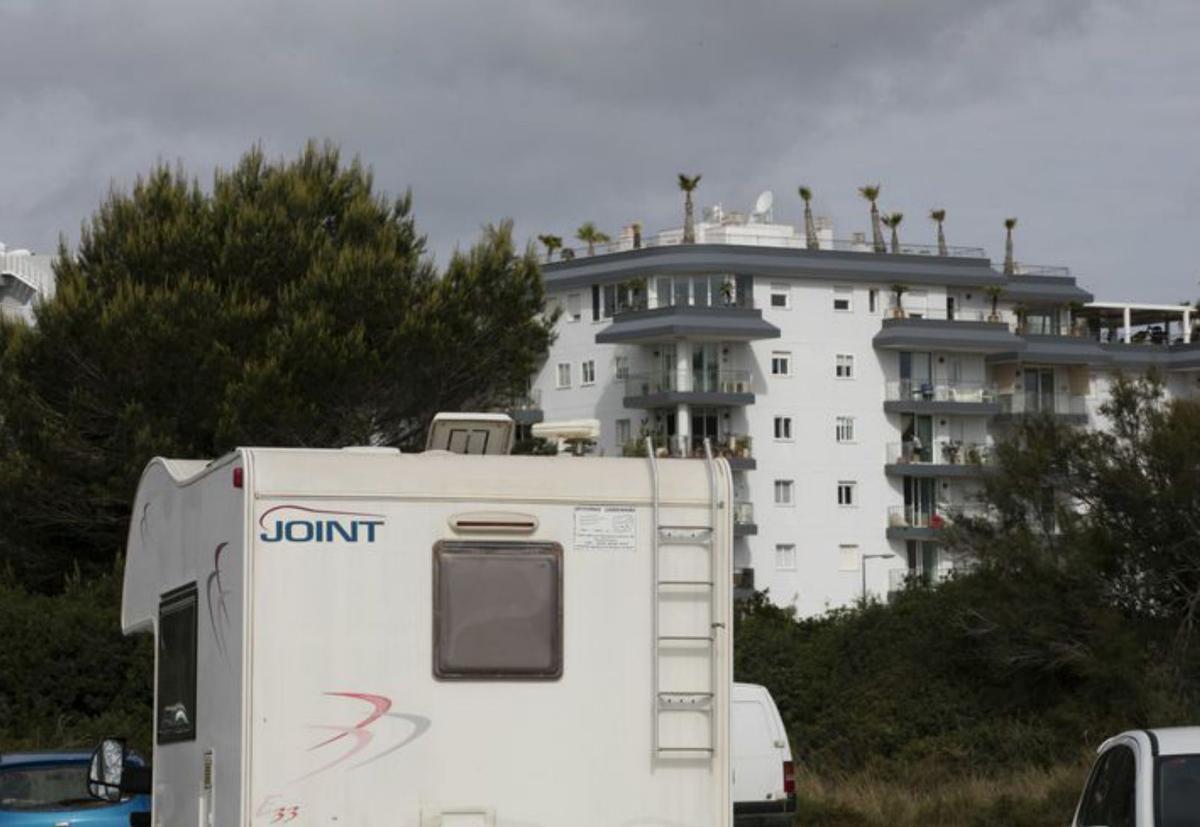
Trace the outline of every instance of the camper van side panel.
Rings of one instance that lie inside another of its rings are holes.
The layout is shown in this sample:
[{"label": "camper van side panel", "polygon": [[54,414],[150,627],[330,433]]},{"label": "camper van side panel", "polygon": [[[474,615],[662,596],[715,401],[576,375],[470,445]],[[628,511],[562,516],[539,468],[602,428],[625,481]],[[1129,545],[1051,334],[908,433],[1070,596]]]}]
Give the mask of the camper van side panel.
[{"label": "camper van side panel", "polygon": [[245,522],[243,491],[233,487],[231,469],[242,460],[236,455],[194,480],[157,486],[143,504],[142,527],[148,554],[160,561],[155,601],[156,673],[153,823],[167,827],[205,827],[237,824],[241,820],[243,624]]},{"label": "camper van side panel", "polygon": [[[260,498],[254,503],[252,574],[254,594],[250,824],[344,824],[359,827],[613,827],[620,824],[719,827],[728,824],[727,689],[718,686],[718,757],[655,758],[653,742],[652,510],[645,502],[629,504],[627,517],[613,521],[613,536],[579,535],[579,508],[596,504],[563,499],[520,502],[504,501],[282,496]],[[481,579],[442,558],[463,548],[464,541],[526,544],[549,569],[531,568],[529,594],[508,570],[496,575],[497,590],[513,596],[498,611],[476,612],[476,607],[496,602]],[[481,660],[509,648],[513,627],[538,629],[555,612],[543,610],[556,559],[561,561],[562,660],[557,662],[552,643],[534,651],[525,676],[495,679],[486,662],[474,677],[464,677]],[[538,527],[525,536],[454,534],[454,516],[498,510],[534,516]],[[400,468],[407,475],[435,481],[443,466],[458,471],[464,459],[425,455]],[[701,505],[669,509],[675,524],[706,525],[711,514]],[[440,591],[449,577],[463,577],[468,598],[456,605]],[[552,474],[556,465],[522,465],[522,458],[505,458],[512,479],[532,468]],[[728,527],[720,528],[719,584],[726,588]],[[645,474],[639,463],[591,466],[612,473]],[[719,679],[728,681],[728,638],[721,629]],[[698,462],[677,472],[698,475],[690,490],[704,488],[704,466]],[[460,611],[459,622],[438,633],[447,612]]]}]

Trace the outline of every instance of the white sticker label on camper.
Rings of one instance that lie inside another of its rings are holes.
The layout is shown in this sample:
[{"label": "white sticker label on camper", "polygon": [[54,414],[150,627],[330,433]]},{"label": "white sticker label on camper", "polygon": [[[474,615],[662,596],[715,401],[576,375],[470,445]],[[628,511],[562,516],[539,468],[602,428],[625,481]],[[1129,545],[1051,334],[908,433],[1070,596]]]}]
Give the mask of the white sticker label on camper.
[{"label": "white sticker label on camper", "polygon": [[630,507],[596,506],[581,506],[575,508],[574,543],[576,551],[632,551],[636,550],[637,530],[635,509]]}]

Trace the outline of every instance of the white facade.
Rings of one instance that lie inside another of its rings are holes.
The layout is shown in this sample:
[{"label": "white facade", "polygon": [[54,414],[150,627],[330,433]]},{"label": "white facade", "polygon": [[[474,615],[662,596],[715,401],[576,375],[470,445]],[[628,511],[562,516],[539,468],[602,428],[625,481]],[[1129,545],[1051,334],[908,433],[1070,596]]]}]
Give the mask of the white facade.
[{"label": "white facade", "polygon": [[8,250],[4,244],[0,244],[0,311],[6,318],[19,318],[31,324],[34,320],[33,309],[37,302],[53,297],[55,287],[55,279],[53,269],[53,256],[34,254],[27,250]]},{"label": "white facade", "polygon": [[[786,225],[698,223],[696,245],[679,245],[679,231],[663,231],[635,250],[628,233],[607,250],[545,267],[548,299],[563,310],[556,341],[532,385],[546,421],[593,416],[602,422],[601,453],[621,454],[624,442],[651,433],[674,454],[695,454],[705,435],[734,460],[739,525],[734,564],[779,603],[811,616],[863,596],[883,597],[911,574],[939,578],[957,562],[937,541],[940,528],[976,506],[991,447],[1015,415],[1048,409],[1076,423],[1095,425],[1110,373],[1188,357],[1191,323],[1175,307],[1156,348],[1131,344],[1128,326],[1108,343],[1101,328],[1114,306],[1083,307],[1092,298],[1065,275],[1029,271],[1006,277],[975,249],[938,257],[936,249],[905,247],[900,254],[874,255],[860,240],[837,243],[823,221],[817,250],[806,250],[802,231]],[[1169,388],[1183,394],[1196,384],[1194,369],[1171,364]],[[994,308],[988,285],[1004,288]],[[1171,346],[1168,323],[1182,323]],[[895,284],[905,287],[896,310]]]}]

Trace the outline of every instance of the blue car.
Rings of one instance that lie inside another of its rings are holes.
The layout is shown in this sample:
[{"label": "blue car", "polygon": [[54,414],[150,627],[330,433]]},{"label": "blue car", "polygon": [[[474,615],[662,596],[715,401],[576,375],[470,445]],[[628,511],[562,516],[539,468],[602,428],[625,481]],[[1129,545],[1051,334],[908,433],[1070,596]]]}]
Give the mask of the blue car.
[{"label": "blue car", "polygon": [[[145,795],[132,796],[115,803],[98,800],[89,795],[87,781],[91,752],[29,752],[0,754],[0,827],[129,827],[131,814],[149,814],[151,799]],[[136,760],[131,760],[131,764],[141,764]]]}]

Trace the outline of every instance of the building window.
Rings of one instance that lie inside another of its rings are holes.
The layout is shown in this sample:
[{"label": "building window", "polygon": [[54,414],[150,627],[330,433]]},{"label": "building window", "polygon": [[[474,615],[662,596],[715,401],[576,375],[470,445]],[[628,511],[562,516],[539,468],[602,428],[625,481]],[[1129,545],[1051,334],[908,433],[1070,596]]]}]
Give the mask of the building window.
[{"label": "building window", "polygon": [[868,291],[869,309],[869,313],[876,313],[878,306],[878,289],[873,288]]},{"label": "building window", "polygon": [[859,571],[861,563],[859,550],[859,546],[854,544],[841,544],[839,547],[839,569],[844,572],[851,571]]},{"label": "building window", "polygon": [[776,505],[787,505],[789,506],[793,504],[793,480],[775,480],[774,485],[774,500]]},{"label": "building window", "polygon": [[197,656],[197,621],[198,589],[195,583],[161,596],[159,611],[157,677],[157,706],[156,737],[159,744],[196,740]]},{"label": "building window", "polygon": [[582,311],[581,294],[574,293],[567,296],[566,305],[566,314],[569,321],[574,322],[580,321],[582,317]]},{"label": "building window", "polygon": [[790,309],[790,287],[785,283],[772,283],[770,290],[770,304],[772,308],[781,309]]},{"label": "building window", "polygon": [[778,544],[775,546],[776,566],[776,570],[796,570],[796,548],[794,544]]},{"label": "building window", "polygon": [[852,312],[852,300],[853,292],[852,288],[846,287],[834,287],[833,309],[838,312]]},{"label": "building window", "polygon": [[562,547],[556,543],[481,541],[439,541],[433,548],[433,673],[438,680],[557,680],[563,672],[563,604]]},{"label": "building window", "polygon": [[631,441],[631,421],[628,419],[618,419],[616,422],[616,442],[618,447],[623,446]]},{"label": "building window", "polygon": [[562,389],[571,387],[571,367],[570,363],[558,363],[557,368],[557,388]]},{"label": "building window", "polygon": [[854,417],[850,416],[838,416],[836,419],[836,441],[840,443],[849,443],[854,441]]},{"label": "building window", "polygon": [[836,354],[836,361],[835,376],[840,379],[848,379],[853,378],[854,372],[854,356],[847,354]]},{"label": "building window", "polygon": [[595,364],[594,360],[588,360],[581,363],[581,385],[593,385],[595,382]]},{"label": "building window", "polygon": [[777,440],[792,440],[792,417],[778,416],[774,418],[774,438]]},{"label": "building window", "polygon": [[771,367],[772,375],[779,376],[790,376],[790,352],[780,352],[772,352]]},{"label": "building window", "polygon": [[616,356],[614,359],[614,375],[616,379],[621,380],[627,379],[629,375],[629,357],[625,356]]},{"label": "building window", "polygon": [[847,507],[855,505],[856,501],[856,483],[852,481],[840,481],[837,485],[837,498],[839,506]]}]

